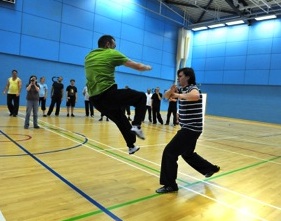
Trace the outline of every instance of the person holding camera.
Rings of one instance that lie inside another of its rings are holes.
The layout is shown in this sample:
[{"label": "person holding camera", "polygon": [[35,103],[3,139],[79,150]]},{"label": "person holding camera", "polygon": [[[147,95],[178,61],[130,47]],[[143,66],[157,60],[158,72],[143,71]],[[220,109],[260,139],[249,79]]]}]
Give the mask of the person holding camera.
[{"label": "person holding camera", "polygon": [[24,129],[28,129],[29,127],[29,123],[30,119],[31,111],[33,111],[33,125],[35,129],[39,129],[40,128],[38,125],[38,115],[39,97],[39,93],[40,87],[37,82],[37,77],[33,75],[32,75],[29,80],[29,82],[26,87],[27,92],[26,99],[27,100],[26,107],[26,113],[24,125]]}]

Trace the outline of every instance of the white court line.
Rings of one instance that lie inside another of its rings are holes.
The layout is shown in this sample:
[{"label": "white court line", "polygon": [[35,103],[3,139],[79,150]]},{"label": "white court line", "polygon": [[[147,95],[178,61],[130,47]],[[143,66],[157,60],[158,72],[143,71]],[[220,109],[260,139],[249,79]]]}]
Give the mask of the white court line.
[{"label": "white court line", "polygon": [[6,221],[6,220],[3,215],[1,211],[0,212],[0,221]]},{"label": "white court line", "polygon": [[[274,209],[280,210],[281,212],[281,207],[276,206],[265,202],[249,196],[232,190],[228,188],[223,187],[213,183],[199,179],[195,177],[185,174],[180,172],[180,174],[181,174],[188,177],[193,179],[202,183],[209,184],[207,185],[213,186],[217,188],[233,194],[247,199],[252,201]],[[187,185],[183,185],[183,188],[185,189],[188,187],[184,187]]]},{"label": "white court line", "polygon": [[[238,155],[246,157],[255,159],[263,161],[267,161],[269,162],[267,163],[275,164],[279,164],[277,165],[281,164],[281,163],[274,161],[268,161],[269,160],[267,159],[261,158],[246,154],[244,154],[236,152],[223,149],[215,147],[211,147],[205,144],[200,144],[201,146],[205,146],[204,147],[213,149],[229,153]],[[274,157],[278,157],[279,156],[275,156],[269,155],[269,157],[274,158]],[[267,154],[265,153],[259,153],[262,154]]]},{"label": "white court line", "polygon": [[[76,140],[76,139],[68,137],[68,136],[63,135],[60,133],[48,128],[48,127],[44,126],[43,127],[41,123],[40,126],[40,127],[45,129],[46,130],[58,135],[72,141],[76,142],[77,144],[81,144],[81,142]],[[50,127],[53,127],[69,133],[73,134],[82,138],[82,139],[85,138],[85,137],[77,133],[75,133],[72,131],[67,130],[63,128],[59,127],[44,121],[40,120],[38,120],[44,123],[42,124],[49,125],[50,125]],[[17,116],[23,120],[25,120],[25,118],[23,117],[21,117]]]},{"label": "white court line", "polygon": [[[159,175],[157,175],[130,163],[123,160],[110,155],[106,152],[108,150],[97,150],[87,144],[82,145],[85,146],[89,148],[89,149],[102,154],[113,159],[128,165],[139,170],[156,177],[159,178]],[[217,203],[233,210],[237,213],[241,213],[241,209],[231,205],[223,201],[208,196],[192,189],[184,186],[185,185],[179,185],[181,188],[202,196]],[[249,217],[254,218],[261,221],[267,221],[267,220],[263,218],[249,212],[245,211],[243,213]],[[92,139],[88,139],[90,140],[108,147],[113,150],[118,150],[116,151],[124,152],[119,149],[111,147],[107,145]],[[151,163],[160,166],[160,165],[137,156],[137,155],[132,156],[135,157]],[[246,198],[246,196],[242,194],[238,193],[237,192],[238,195]],[[212,184],[206,181],[202,181],[202,183],[210,184]],[[228,191],[228,189],[226,188],[222,188],[221,186],[221,189]],[[252,200],[254,201],[261,202],[261,201],[254,199]],[[195,179],[196,180],[200,180],[193,177],[189,176],[190,177]],[[212,186],[219,187],[218,185],[214,185]],[[189,175],[184,174],[187,176]],[[235,193],[234,191],[231,192]],[[272,206],[273,207],[275,208],[276,207]]]},{"label": "white court line", "polygon": [[[82,145],[89,148],[89,149],[102,154],[113,159],[128,165],[155,177],[159,178],[159,175],[157,175],[139,167],[131,164],[131,163],[125,161],[110,155],[106,152],[108,150],[97,150],[86,143]],[[216,202],[217,203],[233,210],[237,212],[237,213],[241,213],[240,209],[225,202],[208,196],[192,189],[184,186],[185,185],[179,185],[180,187],[196,194],[204,197]],[[205,181],[201,182],[204,183],[218,187],[226,191],[228,191],[243,197],[248,198],[261,203],[277,209],[281,209],[279,208],[269,204],[263,203],[263,202],[250,197],[243,194],[238,193],[234,191],[232,191],[226,188],[220,187],[217,185],[215,185]],[[87,139],[89,140],[97,143],[110,148],[110,149],[119,151],[124,153],[125,152],[121,150],[92,139]],[[256,219],[258,220],[265,221],[267,220],[263,218],[255,215],[249,212],[243,212],[248,216]],[[44,128],[52,132],[70,140],[75,141],[75,139],[63,136],[63,135],[47,128]],[[76,134],[71,131],[66,130],[63,128],[58,127],[53,125],[46,122],[44,122],[44,123],[63,130],[64,131],[71,132],[69,133]],[[137,156],[133,157],[135,157],[151,163],[160,166],[160,165]],[[197,179],[195,178],[190,176],[188,177],[190,177],[196,180]],[[182,174],[188,176],[188,175],[185,174],[180,172]],[[201,181],[202,180],[198,179],[197,180]],[[77,143],[79,143],[78,140]]]},{"label": "white court line", "polygon": [[[182,175],[190,178],[194,180],[199,181],[202,183],[204,183],[213,186],[230,193],[247,199],[253,201],[253,202],[261,204],[265,206],[273,208],[281,211],[281,207],[276,206],[265,202],[249,196],[232,190],[212,183],[189,175],[185,173],[178,171],[178,173]],[[136,158],[138,158],[153,165],[155,165],[159,167],[160,169],[160,164],[158,164],[154,162],[143,158],[136,155],[133,156]],[[180,186],[184,189],[191,190],[190,188],[185,187],[187,184],[183,185],[178,185]],[[116,149],[102,143],[101,144],[110,148],[111,149]],[[245,155],[241,154],[239,155],[251,157],[251,155]],[[255,158],[261,160],[266,161],[265,159]],[[117,149],[118,151],[122,152],[124,152],[118,149]],[[144,171],[143,169],[139,168],[137,168],[143,171]],[[145,171],[146,172],[150,174],[152,173]],[[95,142],[97,141],[93,140],[91,140]],[[131,165],[134,167],[136,166]],[[272,162],[270,161],[269,161],[267,162]],[[153,174],[154,176],[156,175],[154,174]],[[195,193],[197,193],[196,190]],[[127,164],[126,161],[125,163]],[[100,143],[99,141],[98,143]],[[158,175],[157,177],[159,177]],[[188,183],[187,181],[186,183]]]},{"label": "white court line", "polygon": [[204,138],[198,140],[201,141],[199,140],[204,141],[214,141],[225,140],[233,138],[236,138],[240,140],[238,141],[247,141],[249,143],[261,145],[267,145],[265,146],[275,147],[279,148],[280,144],[279,146],[276,144],[270,144],[262,142],[253,141],[248,139],[241,139],[241,136],[229,136],[231,137],[217,138],[208,138],[204,139]]}]

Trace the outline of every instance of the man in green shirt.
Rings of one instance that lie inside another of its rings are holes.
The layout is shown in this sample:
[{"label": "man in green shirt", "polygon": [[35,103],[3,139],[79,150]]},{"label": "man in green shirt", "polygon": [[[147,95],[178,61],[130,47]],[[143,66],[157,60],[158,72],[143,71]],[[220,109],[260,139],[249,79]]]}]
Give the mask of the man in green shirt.
[{"label": "man in green shirt", "polygon": [[[131,68],[141,71],[147,71],[152,69],[151,66],[135,62],[131,60],[115,49],[116,45],[114,37],[107,35],[103,35],[98,41],[98,48],[90,52],[85,59],[85,68],[88,91],[90,97],[90,101],[92,102],[96,109],[108,117],[117,125],[125,140],[129,149],[129,154],[133,154],[140,149],[134,145],[137,136],[142,139],[145,139],[141,127],[142,119],[144,118],[146,107],[146,97],[145,93],[130,89],[118,89],[115,80],[114,70],[116,66],[124,65]],[[125,106],[135,106],[135,117],[131,124],[127,118],[122,108]]]}]

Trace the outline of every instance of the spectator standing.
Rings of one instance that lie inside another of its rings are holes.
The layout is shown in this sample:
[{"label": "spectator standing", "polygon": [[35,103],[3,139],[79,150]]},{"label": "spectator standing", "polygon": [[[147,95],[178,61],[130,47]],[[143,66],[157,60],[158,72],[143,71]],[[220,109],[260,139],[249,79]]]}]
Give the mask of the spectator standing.
[{"label": "spectator standing", "polygon": [[45,82],[45,77],[41,77],[39,82],[38,84],[40,88],[39,93],[39,106],[41,106],[41,109],[43,113],[43,117],[44,117],[48,116],[45,113],[46,107],[46,103],[48,88],[47,84]]},{"label": "spectator standing", "polygon": [[75,84],[75,80],[73,79],[70,80],[70,84],[71,85],[67,86],[66,91],[66,98],[67,102],[66,100],[67,112],[67,117],[69,117],[69,110],[71,113],[71,117],[75,117],[74,112],[74,108],[77,101],[77,89],[75,85],[73,84]]},{"label": "spectator standing", "polygon": [[169,104],[168,108],[167,117],[165,125],[169,125],[170,119],[171,114],[173,114],[173,125],[176,126],[177,124],[177,99],[169,98]]},{"label": "spectator standing", "polygon": [[6,86],[3,92],[5,94],[7,91],[7,106],[10,113],[10,116],[16,117],[18,114],[20,98],[20,95],[22,86],[22,82],[20,78],[18,76],[18,71],[16,70],[12,70],[12,77],[8,78]]},{"label": "spectator standing", "polygon": [[[152,114],[151,109],[151,104],[152,100],[151,99],[152,95],[151,93],[151,89],[147,89],[147,92],[145,93],[146,95],[146,112],[148,112],[148,116],[149,122],[152,122],[152,116],[151,118]],[[145,117],[144,118],[145,120]]]},{"label": "spectator standing", "polygon": [[30,116],[32,111],[33,111],[33,125],[35,129],[39,129],[40,128],[38,125],[38,116],[39,98],[39,93],[40,87],[37,82],[37,77],[33,75],[29,77],[29,82],[26,86],[27,93],[26,98],[27,103],[26,104],[26,113],[24,125],[24,129],[28,129],[29,127]]},{"label": "spectator standing", "polygon": [[160,93],[160,88],[158,87],[156,87],[155,91],[151,98],[152,102],[151,107],[152,105],[152,112],[153,120],[153,124],[156,124],[158,119],[158,121],[159,123],[163,125],[163,121],[160,111],[161,102],[162,98],[162,93]]},{"label": "spectator standing", "polygon": [[57,81],[53,81],[53,83],[51,91],[51,103],[48,111],[47,116],[50,116],[52,112],[55,105],[56,105],[56,108],[55,115],[59,117],[60,109],[61,102],[63,98],[63,90],[64,86],[62,82],[63,80],[63,78],[61,76],[57,78]]},{"label": "spectator standing", "polygon": [[87,86],[84,87],[82,92],[84,97],[85,111],[87,117],[89,116],[89,112],[90,112],[90,116],[93,117],[94,117],[94,111],[93,104],[89,101],[89,97],[88,90]]}]

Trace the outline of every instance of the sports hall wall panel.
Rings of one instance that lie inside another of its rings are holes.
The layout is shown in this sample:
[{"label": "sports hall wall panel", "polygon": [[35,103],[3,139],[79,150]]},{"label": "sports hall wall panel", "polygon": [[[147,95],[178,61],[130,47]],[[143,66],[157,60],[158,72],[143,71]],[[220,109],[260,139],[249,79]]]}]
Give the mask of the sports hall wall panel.
[{"label": "sports hall wall panel", "polygon": [[28,14],[23,14],[22,19],[22,23],[21,34],[26,35],[53,41],[59,41],[60,39],[61,24],[59,22],[52,20],[32,15]]},{"label": "sports hall wall panel", "polygon": [[[201,86],[202,91],[208,95],[206,110],[207,114],[230,117],[260,121],[275,123],[281,123],[281,105],[280,101],[281,87],[281,42],[280,38],[281,32],[281,19],[275,19],[266,21],[252,23],[250,26],[246,25],[241,25],[210,30],[202,31],[194,33],[192,64],[197,74],[197,81]],[[220,38],[223,34],[224,38]]]},{"label": "sports hall wall panel", "polygon": [[[94,14],[84,9],[79,8],[69,5],[64,4],[62,10],[62,23],[64,23],[72,26],[79,27],[83,29],[89,30],[93,31]],[[72,18],[75,17],[75,19]]]},{"label": "sports hall wall panel", "polygon": [[60,43],[61,42],[67,44],[78,46],[82,47],[89,48],[89,44],[90,46],[92,42],[92,31],[84,29],[70,25],[66,24],[62,24],[61,27]]},{"label": "sports hall wall panel", "polygon": [[[98,38],[105,34],[111,34],[116,38],[117,48],[130,58],[153,66],[153,70],[149,72],[141,72],[124,67],[117,67],[118,84],[146,91],[148,87],[160,87],[163,91],[169,87],[175,78],[176,66],[175,61],[177,45],[177,35],[181,20],[177,17],[179,23],[173,22],[159,15],[159,2],[155,0],[139,0],[134,4],[121,2],[117,0],[85,0],[81,1],[65,0],[46,0],[42,1],[26,0],[20,0],[13,4],[0,2],[0,26],[1,42],[0,46],[1,68],[1,78],[0,83],[4,87],[7,79],[11,74],[11,69],[17,69],[25,86],[30,75],[35,73],[38,77],[45,76],[50,89],[51,87],[51,77],[56,76],[63,76],[65,88],[69,83],[70,78],[75,78],[79,97],[77,107],[83,107],[83,97],[80,93],[85,85],[84,66],[84,58],[87,53],[97,47]],[[23,89],[20,103],[25,106],[25,91]],[[0,98],[0,105],[6,105],[5,95]],[[161,12],[168,17],[172,12],[165,9]],[[167,110],[166,102],[163,102],[162,109]],[[170,83],[163,87],[162,81]],[[144,7],[149,8],[147,11]]]},{"label": "sports hall wall panel", "polygon": [[[24,15],[25,14],[29,14],[32,15],[37,16],[40,18],[44,18],[49,19],[53,21],[57,21],[60,22],[61,20],[61,14],[63,6],[63,5],[60,1],[54,0],[52,1],[48,0],[42,1],[26,0],[22,0],[20,1],[16,1],[15,7],[17,11],[22,11]],[[6,4],[0,4],[6,6],[8,5]]]},{"label": "sports hall wall panel", "polygon": [[[39,59],[56,60],[58,60],[59,50],[59,44],[58,42],[36,37],[26,35],[22,35],[21,37],[20,44],[20,55],[23,56],[31,57],[35,57]],[[17,63],[14,68],[17,69]]]},{"label": "sports hall wall panel", "polygon": [[19,33],[11,32],[4,31],[0,30],[1,42],[0,47],[0,51],[4,53],[13,54],[19,54],[20,48],[20,43],[21,37]]},{"label": "sports hall wall panel", "polygon": [[[95,30],[94,35],[95,37],[95,34],[106,33],[108,33],[109,25],[110,27],[110,31],[111,35],[117,38],[120,38],[122,30],[123,30],[122,26],[122,22],[118,21],[102,16],[95,14],[93,27]],[[93,39],[92,48],[93,48],[97,47],[97,43],[98,37],[97,39]]]},{"label": "sports hall wall panel", "polygon": [[222,85],[206,84],[202,84],[201,87],[202,92],[208,94],[206,108],[207,114],[211,115],[220,116],[243,119],[257,121],[281,124],[280,100],[281,88],[280,86],[249,85],[234,85],[226,84]]}]

